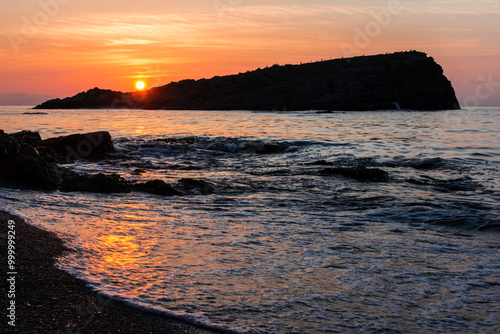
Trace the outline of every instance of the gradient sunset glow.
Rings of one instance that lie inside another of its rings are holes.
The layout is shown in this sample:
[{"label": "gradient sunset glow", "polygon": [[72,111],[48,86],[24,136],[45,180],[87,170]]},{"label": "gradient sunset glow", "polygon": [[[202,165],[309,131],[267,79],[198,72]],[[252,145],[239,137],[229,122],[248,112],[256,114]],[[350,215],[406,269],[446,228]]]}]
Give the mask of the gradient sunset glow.
[{"label": "gradient sunset glow", "polygon": [[134,90],[136,81],[146,81],[149,88],[188,78],[197,79],[242,72],[275,64],[299,63],[325,59],[392,52],[406,50],[419,50],[427,53],[443,66],[446,75],[452,82],[461,105],[500,105],[500,3],[496,0],[460,1],[407,1],[403,0],[301,1],[197,0],[180,2],[155,0],[127,1],[28,0],[24,1],[4,0],[0,5],[0,95],[22,93],[58,97],[67,97],[94,87],[124,91]]}]

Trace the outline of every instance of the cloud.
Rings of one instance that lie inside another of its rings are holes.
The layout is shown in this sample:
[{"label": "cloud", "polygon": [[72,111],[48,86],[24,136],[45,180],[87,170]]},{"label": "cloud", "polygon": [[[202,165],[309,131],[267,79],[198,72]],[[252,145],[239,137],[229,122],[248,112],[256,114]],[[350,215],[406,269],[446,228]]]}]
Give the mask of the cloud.
[{"label": "cloud", "polygon": [[[290,63],[339,57],[343,55],[340,45],[344,43],[353,45],[358,30],[364,30],[369,22],[376,20],[372,14],[386,9],[391,0],[378,1],[358,0],[314,0],[306,2],[262,1],[223,1],[227,6],[218,10],[212,6],[213,1],[181,4],[172,9],[168,1],[158,1],[154,7],[138,3],[136,8],[132,1],[118,5],[103,1],[103,6],[91,6],[96,0],[87,2],[72,2],[38,29],[38,33],[21,46],[18,53],[14,53],[6,34],[11,33],[22,35],[22,15],[33,17],[33,6],[26,13],[0,21],[0,72],[10,80],[9,86],[18,81],[19,88],[29,84],[35,86],[59,75],[60,85],[65,87],[77,82],[101,80],[112,88],[113,80],[141,75],[158,76],[151,68],[162,65],[162,81],[187,77],[201,77],[244,70],[275,63]],[[500,2],[496,0],[400,0],[402,12],[393,16],[391,22],[359,52],[368,54],[415,49],[425,51],[435,57],[462,55],[487,55],[499,53],[497,18],[500,13]],[[467,79],[474,76],[468,76],[462,83],[467,87]],[[470,67],[473,63],[464,63],[463,67]],[[7,16],[2,10],[0,17]]]},{"label": "cloud", "polygon": [[139,39],[124,38],[122,39],[110,40],[104,43],[106,44],[103,45],[108,46],[127,45],[145,45],[150,44],[155,42],[157,42],[153,40]]}]

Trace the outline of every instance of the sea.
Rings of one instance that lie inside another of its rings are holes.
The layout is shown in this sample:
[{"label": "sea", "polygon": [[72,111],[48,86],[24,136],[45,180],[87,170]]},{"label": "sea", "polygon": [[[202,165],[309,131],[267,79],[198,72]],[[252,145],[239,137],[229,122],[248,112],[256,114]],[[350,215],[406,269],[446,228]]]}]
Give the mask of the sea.
[{"label": "sea", "polygon": [[[81,173],[116,173],[136,183],[158,178],[174,185],[181,178],[203,179],[213,185],[214,193],[167,197],[138,192],[119,194],[24,190],[0,188],[0,207],[26,216],[32,224],[56,233],[75,251],[58,259],[57,266],[88,282],[95,290],[141,309],[147,309],[207,327],[238,333],[500,333],[500,108],[465,108],[461,110],[428,112],[404,111],[333,112],[303,111],[298,112],[131,110],[33,110],[27,107],[0,107],[0,128],[9,133],[24,130],[38,131],[43,138],[104,130],[111,133],[117,153],[101,161],[79,161],[64,166]],[[355,167],[378,168],[389,174],[387,183],[325,173],[324,168],[350,168]],[[82,316],[91,317],[82,305]]]}]

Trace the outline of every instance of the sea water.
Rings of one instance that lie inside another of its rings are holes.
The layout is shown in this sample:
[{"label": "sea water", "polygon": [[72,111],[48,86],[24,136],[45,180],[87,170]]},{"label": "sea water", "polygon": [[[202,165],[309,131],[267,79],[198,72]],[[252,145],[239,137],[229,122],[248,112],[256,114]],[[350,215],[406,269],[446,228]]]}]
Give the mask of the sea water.
[{"label": "sea water", "polygon": [[[214,194],[165,197],[143,193],[111,194],[48,192],[0,188],[0,205],[28,216],[34,224],[58,233],[75,252],[59,259],[58,266],[87,281],[96,290],[138,306],[215,327],[251,333],[460,332],[500,333],[500,108],[473,108],[454,111],[422,112],[402,111],[318,113],[314,111],[294,112],[102,110],[44,110],[37,114],[25,107],[1,107],[0,127],[8,133],[26,129],[40,132],[42,138],[102,130],[110,131],[118,154],[98,162],[79,161],[67,166],[80,173],[117,173],[128,180],[140,182],[157,178],[173,184],[182,177],[208,180],[215,188]],[[383,169],[389,176],[389,182],[376,182],[320,173],[326,167],[350,168],[358,166]]]}]

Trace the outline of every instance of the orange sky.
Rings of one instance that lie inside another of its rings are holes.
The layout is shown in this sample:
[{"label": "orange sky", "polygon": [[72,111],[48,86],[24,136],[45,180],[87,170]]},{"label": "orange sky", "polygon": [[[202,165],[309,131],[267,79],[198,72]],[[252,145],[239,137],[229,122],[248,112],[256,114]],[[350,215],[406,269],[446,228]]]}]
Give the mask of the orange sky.
[{"label": "orange sky", "polygon": [[149,87],[188,78],[200,78],[241,72],[274,64],[298,63],[345,56],[382,53],[413,49],[426,52],[442,65],[448,78],[452,81],[462,105],[500,105],[500,2],[496,0],[461,1],[397,0],[372,1],[364,0],[338,1],[313,0],[309,1],[186,0],[181,3],[167,0],[115,1],[107,0],[1,0],[0,9],[0,100],[2,95],[18,93],[64,97],[95,87],[125,91],[134,90],[135,81],[142,78]]}]

